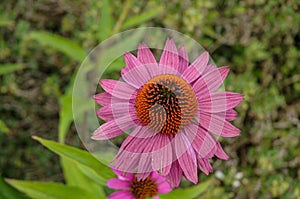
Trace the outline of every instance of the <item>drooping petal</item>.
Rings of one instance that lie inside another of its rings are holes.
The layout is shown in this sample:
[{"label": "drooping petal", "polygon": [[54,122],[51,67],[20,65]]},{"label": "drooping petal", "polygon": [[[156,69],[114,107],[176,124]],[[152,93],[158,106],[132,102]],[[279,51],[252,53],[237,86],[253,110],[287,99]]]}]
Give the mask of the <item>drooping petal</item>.
[{"label": "drooping petal", "polygon": [[131,128],[136,126],[135,122],[134,121],[130,116],[126,115],[127,116],[124,116],[115,120],[110,121],[102,125],[96,130],[95,130],[93,134],[92,139],[99,140],[105,140],[113,138],[125,132]]},{"label": "drooping petal", "polygon": [[181,74],[182,73],[187,69],[189,64],[189,60],[187,52],[185,46],[181,46],[178,50],[179,58],[178,70]]},{"label": "drooping petal", "polygon": [[[147,138],[139,138],[134,135],[138,134],[141,131],[143,131],[144,127],[138,126],[133,131],[123,142],[118,153],[114,159],[113,163],[112,164],[113,167],[123,171],[132,172],[136,172],[140,163],[141,156],[142,156],[146,146],[149,145],[149,139],[153,139],[153,137]],[[148,155],[146,154],[145,158]],[[149,170],[148,167],[147,170]]]},{"label": "drooping petal", "polygon": [[201,171],[207,175],[213,171],[213,169],[210,164],[208,159],[206,158],[198,158],[197,156],[198,165]]},{"label": "drooping petal", "polygon": [[133,87],[123,82],[114,80],[110,80],[106,79],[107,80],[102,80],[101,79],[100,84],[105,91],[113,96],[123,99],[127,99],[128,100],[132,98],[136,92],[136,89]]},{"label": "drooping petal", "polygon": [[149,138],[147,138],[148,142],[143,146],[139,145],[139,147],[143,148],[141,156],[139,161],[138,168],[138,180],[143,180],[148,177],[153,170],[151,165],[152,155],[152,151],[153,147],[159,140],[159,135]]},{"label": "drooping petal", "polygon": [[217,149],[215,153],[215,155],[219,158],[224,160],[228,160],[229,158],[229,157],[225,152],[219,142],[217,142]]},{"label": "drooping petal", "polygon": [[177,135],[175,137],[175,151],[177,158],[177,159],[184,174],[187,179],[196,184],[198,182],[197,169],[197,165],[196,156],[194,151],[191,145],[186,137],[183,133],[177,133]]},{"label": "drooping petal", "polygon": [[209,56],[208,52],[204,52],[183,72],[182,77],[189,83],[191,83],[203,74],[203,72],[205,69],[207,65],[209,60]]},{"label": "drooping petal", "polygon": [[124,191],[120,191],[113,193],[109,196],[108,195],[108,199],[126,199],[124,198],[129,199],[135,199],[135,197],[131,194],[130,190],[122,190]]},{"label": "drooping petal", "polygon": [[151,79],[152,75],[149,73],[147,65],[142,64],[136,57],[129,53],[126,53],[124,56],[125,61],[127,66],[123,68],[121,74],[123,79],[130,85],[136,88],[140,88],[143,85],[150,79]]},{"label": "drooping petal", "polygon": [[153,147],[152,158],[152,164],[153,170],[155,170],[160,171],[161,175],[165,176],[166,175],[170,172],[172,161],[172,147],[171,142],[168,136],[162,135],[156,135],[158,136],[158,140],[157,141]]},{"label": "drooping petal", "polygon": [[108,180],[106,184],[109,188],[116,189],[124,189],[129,188],[131,184],[129,183],[131,182],[121,180],[117,178],[113,178],[109,180]]},{"label": "drooping petal", "polygon": [[157,196],[153,196],[154,199],[160,199],[159,196],[155,195]]},{"label": "drooping petal", "polygon": [[198,108],[199,110],[211,113],[214,113],[223,112],[233,108],[239,104],[243,99],[243,95],[238,93],[228,92],[215,92],[217,93],[212,93],[203,97],[201,97],[198,101],[199,105]]},{"label": "drooping petal", "polygon": [[172,187],[178,187],[180,183],[182,175],[182,170],[180,166],[178,161],[177,160],[173,162],[171,168],[172,168],[167,176],[166,175],[167,180],[171,186]]},{"label": "drooping petal", "polygon": [[213,157],[214,154],[217,149],[216,150],[217,144],[217,142],[213,136],[208,132],[200,126],[197,126],[196,124],[192,124],[188,126],[187,126],[184,133],[189,140],[190,143],[192,143],[192,145],[196,153],[196,155],[202,158],[209,158]]},{"label": "drooping petal", "polygon": [[[179,62],[178,56],[178,52],[175,44],[173,40],[171,39],[167,39],[162,55],[160,59],[159,65],[159,69],[163,71],[169,67],[174,69],[174,71],[177,71],[178,65],[178,60]],[[164,71],[163,74],[166,74]]]},{"label": "drooping petal", "polygon": [[200,112],[199,120],[202,127],[215,134],[224,137],[234,137],[239,135],[240,134],[240,130],[227,121],[223,118],[221,118],[218,116],[217,115],[204,112]]},{"label": "drooping petal", "polygon": [[170,193],[168,192],[172,191],[172,189],[169,183],[165,182],[164,182],[160,184],[159,184],[157,188],[158,189],[158,193],[163,194]]},{"label": "drooping petal", "polygon": [[212,92],[219,88],[225,79],[229,71],[229,67],[225,66],[223,67],[217,68],[217,69],[210,72],[204,75],[197,80],[193,86],[193,88],[198,98],[208,95]]}]

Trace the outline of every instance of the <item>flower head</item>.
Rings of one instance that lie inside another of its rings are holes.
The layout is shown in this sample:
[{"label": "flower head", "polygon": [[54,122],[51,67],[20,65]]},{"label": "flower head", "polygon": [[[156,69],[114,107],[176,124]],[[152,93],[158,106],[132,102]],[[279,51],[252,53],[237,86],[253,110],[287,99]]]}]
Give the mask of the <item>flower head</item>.
[{"label": "flower head", "polygon": [[122,69],[121,74],[124,81],[108,80],[103,80],[99,83],[106,92],[95,95],[95,101],[103,106],[96,114],[106,122],[93,133],[93,140],[106,140],[122,134],[132,129],[133,130],[124,141],[112,164],[116,169],[131,173],[138,173],[138,180],[145,180],[153,171],[157,171],[168,179],[172,186],[177,187],[183,174],[190,181],[198,183],[197,166],[206,174],[212,172],[212,168],[208,160],[214,156],[227,160],[228,158],[214,135],[226,137],[238,136],[241,131],[227,121],[236,119],[237,113],[232,109],[242,101],[243,97],[240,93],[216,91],[222,84],[229,71],[229,67],[225,66],[218,68],[213,64],[209,64],[209,54],[205,51],[190,65],[185,47],[183,46],[178,49],[173,41],[168,39],[158,64],[150,50],[145,44],[141,44],[138,49],[137,57],[129,53],[125,53],[124,58],[127,66]]},{"label": "flower head", "polygon": [[110,188],[114,189],[119,190],[119,191],[112,194],[107,198],[112,199],[142,199],[150,197],[154,197],[156,199],[160,198],[156,195],[159,194],[165,194],[171,191],[172,189],[168,182],[166,182],[166,179],[155,172],[153,172],[146,178],[142,180],[138,180],[136,176],[132,173],[128,173],[124,175],[119,171],[115,170],[113,171],[117,174],[118,178],[114,178],[107,181],[107,186]]}]

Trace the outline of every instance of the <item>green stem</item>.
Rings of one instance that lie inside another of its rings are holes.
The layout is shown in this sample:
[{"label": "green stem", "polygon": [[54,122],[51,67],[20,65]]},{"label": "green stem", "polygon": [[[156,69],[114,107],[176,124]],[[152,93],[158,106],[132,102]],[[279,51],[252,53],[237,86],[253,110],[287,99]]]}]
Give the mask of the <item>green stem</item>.
[{"label": "green stem", "polygon": [[125,3],[124,9],[123,10],[115,26],[114,25],[113,34],[114,34],[120,31],[123,23],[125,19],[128,14],[128,12],[132,2],[132,0],[127,0]]}]

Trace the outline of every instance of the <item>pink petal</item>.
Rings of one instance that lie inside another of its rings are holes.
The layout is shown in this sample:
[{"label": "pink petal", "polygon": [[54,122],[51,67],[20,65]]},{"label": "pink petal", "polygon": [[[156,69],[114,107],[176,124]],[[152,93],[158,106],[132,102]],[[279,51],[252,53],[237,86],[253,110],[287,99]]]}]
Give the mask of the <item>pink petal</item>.
[{"label": "pink petal", "polygon": [[144,173],[139,173],[137,174],[137,178],[140,182],[140,180],[144,180],[149,176],[151,172],[146,172]]},{"label": "pink petal", "polygon": [[[136,172],[137,169],[140,162],[141,156],[144,155],[143,152],[145,149],[145,145],[146,147],[149,143],[149,139],[153,139],[153,137],[147,138],[148,139],[138,138],[133,135],[137,135],[136,134],[143,129],[145,128],[143,127],[138,126],[123,142],[121,146],[119,151],[114,160],[113,166],[118,169],[123,171],[132,172]],[[139,146],[141,147],[136,147]]]},{"label": "pink petal", "polygon": [[177,70],[178,66],[178,52],[175,44],[173,40],[171,39],[167,39],[162,55],[159,64],[160,68],[165,68],[169,67],[174,69]]},{"label": "pink petal", "polygon": [[199,104],[198,110],[199,108],[199,110],[211,113],[223,112],[233,108],[239,104],[243,99],[243,95],[238,93],[228,92],[219,92],[215,93],[212,93],[203,97],[198,100]]},{"label": "pink petal", "polygon": [[124,172],[114,169],[113,168],[113,172],[117,175],[118,179],[122,180],[123,181],[132,181],[135,177],[133,173],[128,173]]},{"label": "pink petal", "polygon": [[142,43],[141,45],[140,43],[138,50],[137,57],[140,61],[141,62],[144,64],[153,64],[157,63],[156,60],[151,51],[146,44]]},{"label": "pink petal", "polygon": [[126,64],[126,67],[123,68],[126,68],[128,70],[135,68],[136,68],[143,65],[135,56],[128,52],[127,51],[124,55],[124,60]]},{"label": "pink petal", "polygon": [[155,58],[150,50],[147,46],[146,44],[140,44],[138,50],[137,57],[140,61],[141,62],[146,66],[149,73],[151,77],[157,76],[159,73],[158,65],[155,59]]},{"label": "pink petal", "polygon": [[217,69],[216,65],[214,64],[208,64],[206,68],[203,73],[203,75],[207,73],[209,73]]},{"label": "pink petal", "polygon": [[179,164],[183,171],[183,172],[187,179],[196,184],[198,182],[197,169],[197,165],[196,156],[194,151],[185,135],[182,133],[177,133],[177,135],[175,137],[175,152],[178,159]]},{"label": "pink petal", "polygon": [[202,112],[201,111],[199,120],[202,127],[215,134],[224,137],[234,137],[239,135],[241,131],[223,118],[221,118],[218,116],[217,115],[204,112]]},{"label": "pink petal", "polygon": [[135,114],[135,109],[134,105],[128,102],[126,103],[121,103],[113,104],[103,107],[97,111],[97,115],[104,120],[107,121],[115,119],[122,117],[126,115],[131,115],[133,118]]},{"label": "pink petal", "polygon": [[156,184],[160,184],[166,181],[166,179],[167,178],[163,177],[156,172],[152,172],[150,175],[151,179],[155,180]]},{"label": "pink petal", "polygon": [[172,189],[170,185],[168,184],[170,183],[164,182],[162,184],[158,185],[158,193],[163,194],[170,193],[168,192],[172,191]]},{"label": "pink petal", "polygon": [[214,154],[217,149],[216,150],[217,144],[217,142],[213,136],[206,130],[194,124],[190,125],[185,128],[185,134],[189,140],[189,142],[191,142],[194,149],[197,155],[202,158],[209,158],[213,157]]},{"label": "pink petal", "polygon": [[209,60],[209,56],[208,52],[204,52],[183,72],[182,77],[189,83],[191,83],[195,80],[201,75],[203,74],[203,72],[205,69]]},{"label": "pink petal", "polygon": [[150,138],[145,138],[148,140],[146,144],[144,145],[136,145],[136,147],[140,147],[143,148],[143,149],[140,160],[139,159],[138,169],[138,173],[148,173],[148,175],[140,175],[138,176],[138,180],[143,180],[151,174],[149,173],[153,171],[151,164],[152,153],[151,155],[151,153],[153,148],[153,144],[154,146],[158,140],[159,142],[159,137],[157,134],[157,136]]},{"label": "pink petal", "polygon": [[231,109],[230,109],[225,112],[220,112],[215,114],[218,115],[218,116],[224,118],[224,116],[226,120],[231,121],[236,120],[237,118],[237,112],[235,110]]},{"label": "pink petal", "polygon": [[130,190],[122,190],[124,191],[119,191],[114,193],[109,196],[108,195],[108,199],[126,199],[124,198],[129,199],[135,199],[135,197],[131,194]]},{"label": "pink petal", "polygon": [[207,175],[213,171],[213,169],[210,164],[208,160],[208,159],[197,158],[198,164],[199,167],[201,171],[205,173]]},{"label": "pink petal", "polygon": [[197,80],[193,86],[195,92],[197,97],[200,98],[204,96],[209,95],[211,91],[212,92],[219,88],[225,79],[229,71],[229,67],[225,66],[216,69],[211,72],[204,75]]},{"label": "pink petal", "polygon": [[123,103],[128,101],[129,100],[120,99],[116,97],[114,97],[108,93],[106,92],[102,92],[104,93],[101,93],[94,95],[94,99],[96,102],[97,103],[102,106],[106,106],[113,103]]},{"label": "pink petal", "polygon": [[143,65],[136,57],[129,53],[126,53],[124,56],[125,61],[127,66],[123,68],[121,74],[122,74],[122,78],[130,85],[134,86],[135,88],[139,88],[143,85],[150,79],[153,77],[149,73],[147,65]]},{"label": "pink petal", "polygon": [[178,187],[180,183],[182,175],[182,170],[177,160],[173,162],[171,168],[170,173],[166,176],[167,180],[173,188],[174,187]]},{"label": "pink petal", "polygon": [[123,99],[128,99],[132,98],[136,91],[137,90],[133,87],[123,82],[114,80],[102,80],[101,79],[100,84],[105,91],[114,96]]},{"label": "pink petal", "polygon": [[222,147],[218,141],[217,144],[217,149],[215,155],[219,158],[224,160],[228,160],[229,158],[229,157],[224,151]]},{"label": "pink petal", "polygon": [[154,199],[160,199],[159,196],[155,195],[157,196],[153,196]]},{"label": "pink petal", "polygon": [[125,189],[130,187],[131,185],[131,183],[130,182],[121,180],[117,178],[113,178],[113,179],[108,180],[106,184],[109,188],[116,189]]},{"label": "pink petal", "polygon": [[189,60],[187,52],[185,46],[181,46],[178,50],[179,56],[179,61],[178,70],[181,74],[182,73],[187,69],[189,64]]},{"label": "pink petal", "polygon": [[99,140],[105,140],[113,138],[125,132],[136,125],[135,123],[130,116],[126,115],[127,116],[124,116],[115,120],[110,121],[102,125],[96,130],[95,130],[93,134],[92,139]]},{"label": "pink petal", "polygon": [[153,147],[152,160],[152,164],[153,170],[155,170],[160,171],[160,172],[163,176],[167,175],[170,171],[171,166],[172,162],[172,149],[171,142],[168,136],[162,135],[157,135],[158,139],[154,146]]}]

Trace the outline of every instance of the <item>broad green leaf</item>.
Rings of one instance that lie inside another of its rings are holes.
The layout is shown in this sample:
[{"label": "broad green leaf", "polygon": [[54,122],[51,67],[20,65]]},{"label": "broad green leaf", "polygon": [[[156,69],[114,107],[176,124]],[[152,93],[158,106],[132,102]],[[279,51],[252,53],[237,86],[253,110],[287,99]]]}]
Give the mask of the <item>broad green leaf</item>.
[{"label": "broad green leaf", "polygon": [[111,1],[107,0],[103,0],[102,3],[100,18],[99,23],[99,31],[98,36],[99,34],[99,40],[100,42],[106,39],[111,35],[113,24],[113,18],[111,12],[111,4],[110,6]]},{"label": "broad green leaf", "polygon": [[2,132],[6,134],[9,134],[10,132],[10,130],[4,122],[5,121],[0,120],[0,132]]},{"label": "broad green leaf", "polygon": [[139,15],[131,17],[123,24],[123,29],[131,28],[132,27],[137,26],[155,17],[159,14],[163,12],[163,8],[161,7],[159,7],[155,9],[152,9]]},{"label": "broad green leaf", "polygon": [[30,181],[12,180],[8,180],[9,183],[17,189],[25,193],[30,197],[34,199],[68,199],[66,198],[75,199],[99,199],[99,197],[95,195],[94,195],[87,191],[77,187],[68,186],[63,184],[56,183],[50,182],[34,182]]},{"label": "broad green leaf", "polygon": [[0,67],[0,75],[3,75],[11,73],[17,71],[24,69],[26,67],[22,64],[1,64]]},{"label": "broad green leaf", "polygon": [[84,60],[87,55],[85,51],[79,45],[68,39],[61,36],[57,35],[47,32],[40,32],[36,31],[29,34],[28,37],[37,41],[41,44],[44,45],[54,48],[54,49],[67,55],[74,60],[78,61],[80,62]]},{"label": "broad green leaf", "polygon": [[176,199],[180,198],[189,199],[193,199],[200,195],[200,194],[204,193],[207,188],[208,188],[209,184],[208,180],[207,182],[204,182],[200,183],[197,185],[184,189],[177,189],[173,191],[168,194],[164,195],[162,195],[158,196],[162,199]]},{"label": "broad green leaf", "polygon": [[80,171],[91,180],[99,186],[106,186],[106,184],[102,179],[101,181],[102,177],[93,169],[91,169],[91,168],[84,165],[78,164],[77,167],[78,167],[78,171]]},{"label": "broad green leaf", "polygon": [[[92,194],[97,196],[100,198],[105,198],[105,195],[101,186],[102,185],[106,185],[103,183],[100,185],[95,182],[95,180],[93,180],[86,176],[84,172],[86,170],[93,170],[88,167],[85,167],[85,170],[83,171],[77,167],[81,166],[78,164],[74,164],[74,162],[66,158],[61,158],[61,163],[63,170],[64,175],[66,180],[66,184],[70,186],[78,187],[83,189],[86,190]],[[94,171],[93,172],[94,176],[93,176],[97,181],[101,181],[99,175]]]},{"label": "broad green leaf", "polygon": [[73,147],[58,143],[53,141],[47,140],[34,136],[33,137],[34,139],[38,141],[52,151],[56,153],[62,157],[67,158],[77,164],[83,165],[92,169],[102,178],[101,180],[105,182],[107,180],[115,176],[111,169],[106,166],[96,159],[96,158],[86,151]]},{"label": "broad green leaf", "polygon": [[24,196],[26,195],[22,193],[10,185],[11,184],[6,183],[4,179],[0,176],[0,199],[25,199],[29,197]]},{"label": "broad green leaf", "polygon": [[60,144],[61,143],[64,143],[65,137],[71,124],[73,120],[72,107],[72,96],[68,94],[64,94],[66,95],[61,96],[59,100],[60,104],[59,123],[58,135]]}]

